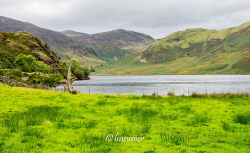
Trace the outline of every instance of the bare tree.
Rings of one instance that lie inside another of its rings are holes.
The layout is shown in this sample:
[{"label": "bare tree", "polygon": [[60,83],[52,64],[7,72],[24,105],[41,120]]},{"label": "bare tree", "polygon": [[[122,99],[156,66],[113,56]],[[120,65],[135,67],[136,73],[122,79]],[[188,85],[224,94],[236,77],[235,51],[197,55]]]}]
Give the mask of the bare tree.
[{"label": "bare tree", "polygon": [[75,79],[76,78],[72,77],[72,61],[70,57],[66,56],[69,60],[69,65],[68,69],[67,76],[66,84],[65,91],[71,93],[73,90],[73,83]]}]

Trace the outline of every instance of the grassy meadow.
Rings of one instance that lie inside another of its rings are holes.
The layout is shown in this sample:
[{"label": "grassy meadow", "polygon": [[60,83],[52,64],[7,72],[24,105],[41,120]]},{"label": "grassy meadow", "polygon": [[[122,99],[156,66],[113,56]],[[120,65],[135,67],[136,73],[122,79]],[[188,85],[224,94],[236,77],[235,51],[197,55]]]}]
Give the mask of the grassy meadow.
[{"label": "grassy meadow", "polygon": [[[157,96],[130,96],[116,95],[118,96],[81,94],[73,95],[61,92],[49,91],[25,88],[11,87],[0,84],[0,153],[62,153],[66,152],[75,153],[104,152],[121,153],[190,153],[194,152],[201,153],[249,153],[250,147],[250,97],[237,97],[226,98],[213,96],[209,97],[196,95],[192,97],[170,96],[163,97]],[[106,137],[110,134],[131,137],[139,136],[145,138],[141,141],[131,141],[129,142],[112,140],[107,142]]]}]

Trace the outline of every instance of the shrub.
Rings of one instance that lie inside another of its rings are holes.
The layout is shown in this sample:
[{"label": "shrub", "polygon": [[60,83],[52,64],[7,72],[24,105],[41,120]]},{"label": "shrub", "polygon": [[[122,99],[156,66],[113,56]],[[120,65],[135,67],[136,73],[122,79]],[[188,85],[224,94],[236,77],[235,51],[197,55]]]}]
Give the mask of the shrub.
[{"label": "shrub", "polygon": [[167,96],[175,96],[175,93],[173,92],[169,92],[168,91]]},{"label": "shrub", "polygon": [[95,70],[96,69],[92,68],[91,67],[90,72],[95,72]]},{"label": "shrub", "polygon": [[77,94],[79,92],[76,90],[74,90],[69,93],[73,94]]},{"label": "shrub", "polygon": [[35,70],[36,72],[49,73],[52,71],[51,67],[43,62],[41,61],[36,61],[34,62]]},{"label": "shrub", "polygon": [[18,55],[15,60],[15,63],[18,68],[20,68],[21,71],[26,72],[32,72],[34,68],[33,65],[34,67],[34,57],[31,55],[25,55],[21,53],[21,54]]},{"label": "shrub", "polygon": [[50,73],[52,71],[50,66],[41,61],[35,61],[35,58],[31,55],[25,55],[21,53],[21,54],[18,55],[15,60],[16,67],[20,69],[21,71],[26,72],[35,72]]},{"label": "shrub", "polygon": [[5,74],[5,76],[6,76],[12,79],[16,80],[21,81],[21,77],[23,76],[21,71],[16,69],[12,69],[8,70]]},{"label": "shrub", "polygon": [[59,82],[59,81],[63,79],[63,76],[61,74],[57,73],[58,74],[52,74],[42,80],[42,84],[45,85],[49,86],[50,87],[55,87]]},{"label": "shrub", "polygon": [[0,69],[0,76],[5,76],[5,74],[10,70],[8,69]]},{"label": "shrub", "polygon": [[[83,69],[77,61],[73,60],[72,63],[72,74],[79,80],[89,79],[90,72],[89,69],[84,68]],[[65,79],[67,77],[68,65],[66,62],[62,62],[61,65],[62,72]]]}]

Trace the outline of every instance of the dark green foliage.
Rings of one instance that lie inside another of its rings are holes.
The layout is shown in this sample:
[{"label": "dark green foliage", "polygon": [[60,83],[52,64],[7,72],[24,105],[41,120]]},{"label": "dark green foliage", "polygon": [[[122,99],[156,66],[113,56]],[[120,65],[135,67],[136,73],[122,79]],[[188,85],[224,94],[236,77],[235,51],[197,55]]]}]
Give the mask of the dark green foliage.
[{"label": "dark green foliage", "polygon": [[96,69],[92,68],[91,67],[90,72],[95,72],[95,70]]},{"label": "dark green foliage", "polygon": [[246,112],[244,113],[240,113],[235,115],[234,120],[236,123],[245,124],[249,124],[250,122],[250,112]]},{"label": "dark green foliage", "polygon": [[[81,67],[80,63],[74,60],[72,62],[72,74],[76,79],[81,80],[89,79],[90,71],[88,69]],[[61,64],[62,73],[65,79],[67,77],[68,69],[69,66],[64,60]]]},{"label": "dark green foliage", "polygon": [[18,68],[20,68],[21,71],[26,72],[31,72],[35,69],[34,66],[35,66],[34,63],[34,57],[31,55],[25,55],[21,53],[21,54],[18,55],[15,60],[15,63]]},{"label": "dark green foliage", "polygon": [[43,62],[41,61],[35,61],[35,58],[31,55],[25,55],[21,53],[21,54],[18,55],[15,60],[15,64],[21,71],[26,72],[35,72],[50,73],[51,71],[51,67]]},{"label": "dark green foliage", "polygon": [[52,70],[50,66],[41,61],[35,61],[34,66],[35,64],[35,71],[38,72],[46,73],[50,73]]},{"label": "dark green foliage", "polygon": [[6,73],[2,74],[12,79],[14,79],[20,81],[21,81],[21,76],[22,78],[23,74],[20,70],[16,69],[10,69],[10,71],[9,69]]},{"label": "dark green foliage", "polygon": [[51,74],[43,79],[42,82],[43,85],[46,85],[50,87],[55,87],[58,83],[59,81],[63,79],[63,76],[61,74],[57,73],[58,74]]},{"label": "dark green foliage", "polygon": [[75,77],[79,80],[83,80],[88,77],[89,74],[88,71],[87,71],[81,67],[79,63],[77,61],[73,61],[72,64],[72,72]]}]

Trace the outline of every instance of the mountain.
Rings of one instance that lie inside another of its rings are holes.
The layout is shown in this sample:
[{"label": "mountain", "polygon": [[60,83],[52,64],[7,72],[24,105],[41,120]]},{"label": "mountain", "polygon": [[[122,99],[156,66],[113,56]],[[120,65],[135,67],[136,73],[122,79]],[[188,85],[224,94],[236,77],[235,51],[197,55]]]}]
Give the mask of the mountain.
[{"label": "mountain", "polygon": [[115,30],[108,32],[90,35],[83,33],[70,30],[59,32],[39,27],[30,23],[20,21],[1,16],[0,17],[0,31],[5,32],[11,32],[22,31],[27,32],[45,41],[52,50],[63,59],[67,59],[66,56],[69,56],[79,61],[83,65],[87,67],[94,67],[107,64],[105,62],[112,62],[117,60],[133,52],[140,50],[145,47],[149,44],[155,40],[151,37],[140,33],[124,30]]},{"label": "mountain", "polygon": [[182,31],[176,32],[164,38],[156,40],[141,52],[130,56],[117,62],[112,65],[98,69],[98,74],[250,74],[250,21],[237,27],[220,30],[214,30],[195,28],[197,29],[189,29]]},{"label": "mountain", "polygon": [[120,29],[116,30],[114,30],[106,32],[89,35],[77,36],[71,36],[72,39],[81,43],[82,47],[85,47],[90,52],[100,58],[106,61],[112,61],[117,60],[129,54],[140,51],[141,50],[154,41],[154,39],[150,36],[140,33],[137,32]]},{"label": "mountain", "polygon": [[96,65],[106,63],[101,60],[96,58],[93,54],[89,53],[85,48],[80,47],[78,42],[76,42],[62,33],[47,29],[39,27],[29,23],[16,20],[1,16],[0,17],[0,31],[5,32],[11,32],[22,31],[27,32],[35,36],[36,36],[46,42],[50,48],[58,54],[62,59],[66,59],[66,55],[70,56],[76,59],[82,63],[83,64],[92,64]]},{"label": "mountain", "polygon": [[70,30],[63,30],[65,31],[61,31],[59,32],[65,35],[70,37],[77,36],[88,36],[88,34],[74,31]]},{"label": "mountain", "polygon": [[60,58],[52,51],[49,48],[43,41],[32,35],[25,32],[0,32],[0,69],[12,68],[16,66],[14,66],[14,61],[17,56],[22,53],[28,55],[30,54],[34,56],[37,60],[42,61],[47,64],[55,68],[59,67],[59,64]]}]

